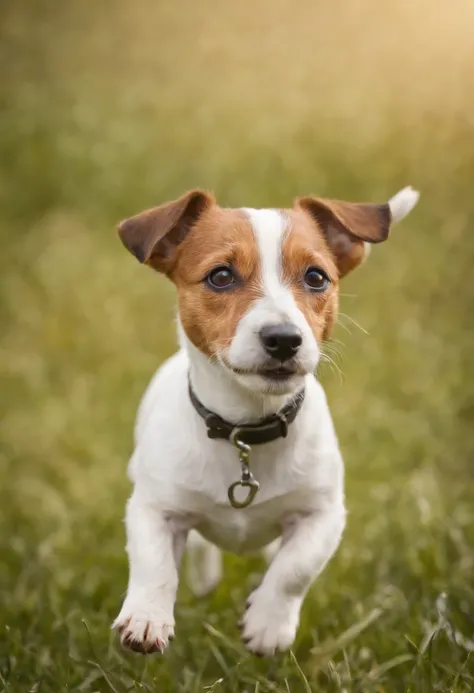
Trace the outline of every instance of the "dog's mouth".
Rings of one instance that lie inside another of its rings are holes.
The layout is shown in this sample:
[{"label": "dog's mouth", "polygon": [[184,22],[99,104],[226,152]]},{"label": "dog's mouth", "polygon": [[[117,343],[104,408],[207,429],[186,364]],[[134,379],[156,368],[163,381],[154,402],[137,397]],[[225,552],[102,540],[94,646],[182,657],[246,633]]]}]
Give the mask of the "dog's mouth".
[{"label": "dog's mouth", "polygon": [[281,365],[276,367],[262,369],[257,371],[257,374],[265,378],[276,382],[281,381],[287,380],[295,375],[299,374],[298,373],[297,369],[293,367],[285,366]]},{"label": "dog's mouth", "polygon": [[298,375],[302,376],[306,374],[295,365],[281,364],[272,366],[268,365],[252,369],[243,369],[226,364],[228,368],[238,375],[259,376],[273,382],[282,382]]}]

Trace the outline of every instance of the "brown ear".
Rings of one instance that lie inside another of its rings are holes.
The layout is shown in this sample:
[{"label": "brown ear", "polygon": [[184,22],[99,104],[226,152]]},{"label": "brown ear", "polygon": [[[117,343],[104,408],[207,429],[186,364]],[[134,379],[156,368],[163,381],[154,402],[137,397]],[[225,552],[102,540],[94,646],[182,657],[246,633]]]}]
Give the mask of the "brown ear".
[{"label": "brown ear", "polygon": [[387,239],[389,233],[391,221],[391,213],[389,204],[363,204],[329,200],[309,196],[300,198],[296,202],[301,208],[310,214],[324,234],[327,242],[336,260],[340,276],[342,277],[362,262],[366,254],[366,243],[378,243]]},{"label": "brown ear", "polygon": [[176,249],[189,232],[200,215],[215,202],[214,198],[208,193],[198,190],[194,190],[173,201],[145,211],[135,216],[121,222],[118,228],[119,235],[124,245],[141,263],[145,263],[162,272],[169,272],[172,266]]}]

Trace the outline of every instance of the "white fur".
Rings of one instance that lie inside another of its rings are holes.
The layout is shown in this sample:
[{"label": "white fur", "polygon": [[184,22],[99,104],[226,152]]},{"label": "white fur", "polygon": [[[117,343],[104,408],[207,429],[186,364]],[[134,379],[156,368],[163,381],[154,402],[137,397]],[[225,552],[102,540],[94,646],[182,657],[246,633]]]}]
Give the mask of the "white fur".
[{"label": "white fur", "polygon": [[419,199],[419,192],[409,185],[401,190],[390,199],[388,203],[390,208],[393,224],[398,223],[408,215],[416,205]]},{"label": "white fur", "polygon": [[266,297],[277,301],[285,290],[281,281],[281,270],[282,262],[281,255],[282,245],[288,226],[288,218],[283,212],[269,209],[257,209],[245,208],[245,212],[249,218],[258,244],[261,267],[263,289]]},{"label": "white fur", "polygon": [[[337,548],[345,525],[342,460],[323,389],[311,374],[319,359],[319,348],[289,289],[282,284],[280,252],[287,221],[279,212],[248,210],[262,258],[264,294],[241,320],[225,360],[232,364],[252,368],[261,364],[264,354],[255,333],[267,322],[293,321],[303,333],[300,362],[306,374],[294,378],[284,391],[268,391],[259,375],[238,376],[223,362],[211,362],[191,344],[180,326],[181,349],[157,371],[140,405],[135,432],[135,447],[129,470],[135,488],[126,513],[130,577],[126,599],[114,625],[122,634],[122,643],[147,651],[163,651],[174,628],[174,604],[178,582],[178,568],[187,536],[191,529],[189,577],[196,593],[203,594],[213,587],[221,575],[221,560],[216,547],[238,553],[263,550],[272,559],[260,586],[252,593],[242,624],[244,641],[253,652],[270,655],[290,647],[296,634],[301,606],[307,590]],[[227,498],[228,486],[239,478],[240,468],[237,451],[228,441],[208,439],[205,424],[195,411],[188,396],[188,374],[198,397],[208,408],[236,424],[256,420],[281,408],[304,383],[306,390],[305,401],[286,438],[252,448],[250,466],[261,487],[253,503],[245,509],[232,509]]]}]

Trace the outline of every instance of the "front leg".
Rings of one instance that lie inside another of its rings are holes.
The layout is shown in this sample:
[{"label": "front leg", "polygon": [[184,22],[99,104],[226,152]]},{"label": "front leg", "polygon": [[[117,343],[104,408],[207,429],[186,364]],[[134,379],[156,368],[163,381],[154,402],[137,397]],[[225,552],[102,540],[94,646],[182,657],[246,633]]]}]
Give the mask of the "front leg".
[{"label": "front leg", "polygon": [[126,519],[127,541],[127,550],[129,557],[130,571],[127,595],[121,610],[112,627],[120,633],[122,645],[140,653],[163,652],[167,645],[174,635],[174,605],[178,583],[178,565],[185,542],[185,533],[171,522],[154,506],[144,499],[135,490],[127,505]]},{"label": "front leg", "polygon": [[330,507],[313,514],[294,518],[289,521],[285,529],[282,543],[260,585],[250,596],[247,610],[241,622],[243,639],[249,649],[256,654],[270,656],[277,650],[287,650],[293,643],[299,622],[300,609],[305,595],[309,587],[324,567],[338,547],[345,523],[345,511],[342,504],[335,507]]}]

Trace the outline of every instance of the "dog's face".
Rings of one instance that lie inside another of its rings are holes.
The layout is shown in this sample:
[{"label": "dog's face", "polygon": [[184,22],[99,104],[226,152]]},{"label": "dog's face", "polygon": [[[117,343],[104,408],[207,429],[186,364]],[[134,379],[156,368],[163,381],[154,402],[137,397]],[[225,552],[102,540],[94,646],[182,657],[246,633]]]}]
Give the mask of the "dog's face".
[{"label": "dog's face", "polygon": [[417,203],[418,193],[407,187],[386,204],[358,204],[307,197],[296,200],[293,208],[284,210],[224,209],[218,206],[211,195],[193,190],[177,200],[147,211],[123,222],[118,229],[124,245],[141,261],[169,276],[177,287],[181,324],[189,340],[210,359],[217,361],[243,386],[253,391],[276,394],[291,393],[300,388],[305,374],[314,372],[319,360],[321,342],[328,336],[337,316],[339,280],[363,261],[369,245],[387,239],[391,222],[400,221]]}]

